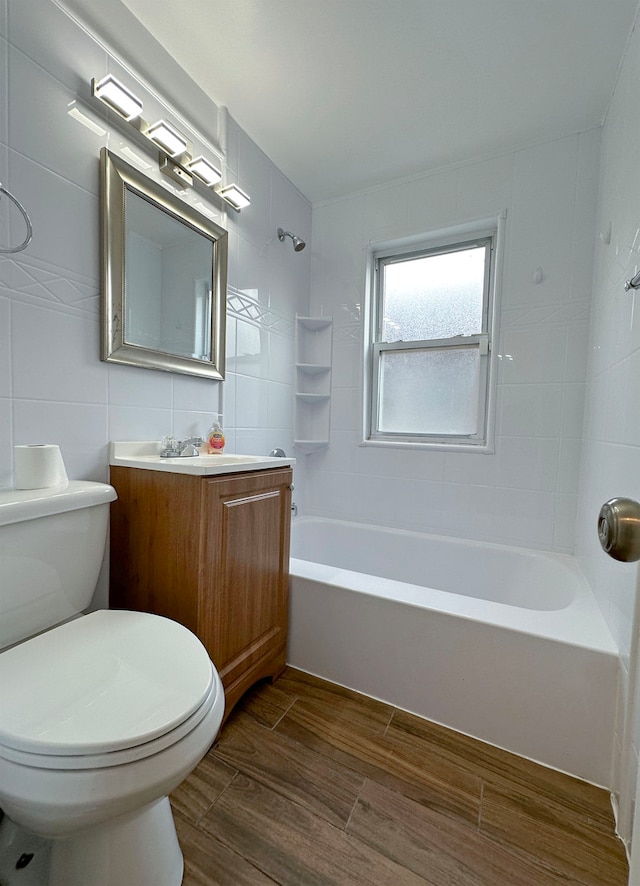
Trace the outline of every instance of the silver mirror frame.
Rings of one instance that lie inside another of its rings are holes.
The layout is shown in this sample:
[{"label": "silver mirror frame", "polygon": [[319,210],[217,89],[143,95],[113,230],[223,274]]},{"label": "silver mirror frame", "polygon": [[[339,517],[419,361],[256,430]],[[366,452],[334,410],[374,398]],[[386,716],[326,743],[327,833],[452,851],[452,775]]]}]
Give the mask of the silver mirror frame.
[{"label": "silver mirror frame", "polygon": [[[114,154],[106,148],[101,149],[101,261],[102,289],[101,360],[221,380],[225,378],[225,338],[228,236],[225,230]],[[127,343],[124,325],[125,311],[125,195],[127,190],[134,192],[162,211],[169,214],[212,241],[212,280],[213,296],[211,316],[211,361],[172,354]]]}]

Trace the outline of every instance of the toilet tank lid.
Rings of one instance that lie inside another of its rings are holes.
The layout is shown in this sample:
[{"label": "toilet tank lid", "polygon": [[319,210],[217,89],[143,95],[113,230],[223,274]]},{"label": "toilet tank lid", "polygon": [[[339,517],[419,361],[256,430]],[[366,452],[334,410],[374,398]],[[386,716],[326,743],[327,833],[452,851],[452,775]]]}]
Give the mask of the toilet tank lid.
[{"label": "toilet tank lid", "polygon": [[12,488],[0,489],[0,526],[108,503],[115,500],[117,496],[114,488],[107,484],[90,481],[70,481],[68,484],[44,489],[21,490]]}]

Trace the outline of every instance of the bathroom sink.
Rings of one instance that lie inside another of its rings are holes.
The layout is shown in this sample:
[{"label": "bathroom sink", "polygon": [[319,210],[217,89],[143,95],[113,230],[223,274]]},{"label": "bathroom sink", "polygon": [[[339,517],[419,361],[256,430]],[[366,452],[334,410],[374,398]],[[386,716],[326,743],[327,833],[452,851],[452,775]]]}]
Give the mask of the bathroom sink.
[{"label": "bathroom sink", "polygon": [[160,445],[158,441],[111,442],[109,464],[115,466],[133,467],[150,470],[208,476],[230,473],[278,468],[295,464],[295,458],[237,454],[205,455],[190,457],[160,458]]}]

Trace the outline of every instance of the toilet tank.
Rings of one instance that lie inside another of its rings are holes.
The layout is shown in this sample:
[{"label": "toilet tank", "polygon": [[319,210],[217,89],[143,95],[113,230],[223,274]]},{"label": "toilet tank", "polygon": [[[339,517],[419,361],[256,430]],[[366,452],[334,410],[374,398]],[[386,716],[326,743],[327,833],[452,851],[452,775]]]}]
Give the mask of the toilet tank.
[{"label": "toilet tank", "polygon": [[110,502],[117,498],[115,490],[107,484],[84,481],[71,481],[67,486],[33,490],[0,489],[0,649],[19,642],[80,613],[88,607],[93,595],[103,559],[107,534]]}]

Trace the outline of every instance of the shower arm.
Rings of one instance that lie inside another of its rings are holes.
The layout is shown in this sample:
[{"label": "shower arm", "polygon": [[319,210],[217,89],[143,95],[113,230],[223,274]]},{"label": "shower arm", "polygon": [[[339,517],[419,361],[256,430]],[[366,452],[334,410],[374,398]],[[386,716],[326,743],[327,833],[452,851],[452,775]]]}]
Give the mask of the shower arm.
[{"label": "shower arm", "polygon": [[631,289],[636,289],[640,288],[640,272],[633,277],[625,282],[625,286],[624,287],[625,291],[629,291]]},{"label": "shower arm", "polygon": [[277,228],[277,235],[280,242],[284,242],[286,237],[290,237],[293,243],[294,251],[299,252],[303,250],[306,245],[305,241],[300,238],[289,231],[286,231],[282,228]]}]

